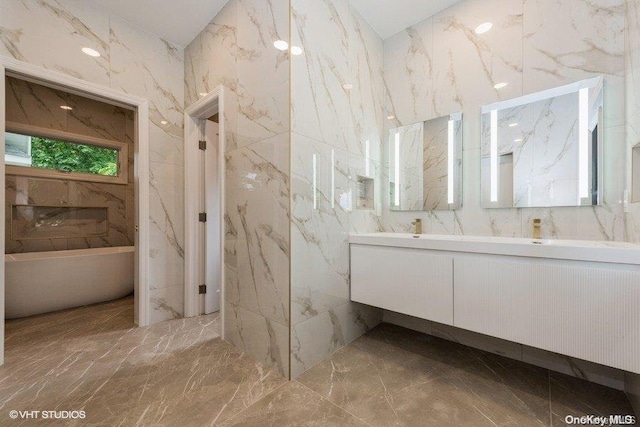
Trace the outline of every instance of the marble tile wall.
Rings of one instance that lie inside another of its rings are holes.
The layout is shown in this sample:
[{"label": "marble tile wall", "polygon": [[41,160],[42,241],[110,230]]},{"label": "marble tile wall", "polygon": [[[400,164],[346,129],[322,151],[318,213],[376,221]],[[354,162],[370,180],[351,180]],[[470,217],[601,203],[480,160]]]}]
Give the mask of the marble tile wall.
[{"label": "marble tile wall", "polygon": [[[509,236],[531,236],[532,218],[542,218],[542,236],[602,240],[625,240],[625,226],[622,201],[625,182],[624,47],[625,0],[606,0],[593,3],[576,0],[557,2],[541,0],[465,0],[389,38],[384,41],[385,109],[385,129],[410,124],[458,111],[463,111],[463,205],[460,210],[431,212],[389,212],[386,199],[382,214],[384,231],[408,231],[415,217],[423,218],[425,233]],[[482,105],[570,83],[602,74],[605,80],[605,125],[604,204],[598,207],[482,210],[480,203],[480,109]],[[493,29],[482,35],[475,35],[474,28],[485,21],[493,22]],[[509,83],[504,89],[495,89],[494,85],[500,82]],[[388,197],[385,179],[382,195]],[[395,120],[386,120],[387,115],[395,115]]]},{"label": "marble tile wall", "polygon": [[[75,235],[71,230],[61,235],[58,225],[57,238],[21,239],[15,233],[5,232],[5,253],[29,252],[100,247],[127,246],[134,244],[134,200],[126,194],[134,194],[134,176],[132,168],[134,156],[133,140],[134,111],[10,77],[5,79],[7,89],[6,116],[8,121],[53,130],[129,143],[129,165],[127,185],[37,178],[32,177],[7,175],[5,184],[6,206],[6,230],[16,230],[11,224],[11,205],[30,205],[72,207],[108,207],[108,232],[80,233],[81,237],[69,237]],[[70,105],[72,110],[59,109],[59,105]]]},{"label": "marble tile wall", "polygon": [[275,368],[284,376],[289,376],[290,270],[290,132],[289,59],[288,52],[275,49],[273,43],[277,40],[289,41],[289,2],[284,0],[265,1],[255,0],[231,0],[185,49],[185,105],[189,105],[221,84],[225,86],[225,106],[224,117],[226,129],[225,236],[226,311],[225,322],[226,339],[267,366]]},{"label": "marble tile wall", "polygon": [[[640,0],[626,0],[625,67],[625,86],[626,98],[625,113],[626,119],[625,123],[627,154],[627,188],[640,187],[640,182],[632,182],[632,168],[630,150],[640,142]],[[627,226],[627,241],[640,242],[640,203],[631,203],[630,212],[626,214]],[[627,373],[625,377],[625,389],[636,413],[640,413],[640,375]]]},{"label": "marble tile wall", "polygon": [[[0,55],[4,55],[78,78],[149,99],[150,103],[151,191],[150,200],[151,246],[149,256],[151,296],[151,323],[183,315],[183,278],[184,259],[183,242],[183,158],[182,154],[184,87],[183,81],[184,67],[183,49],[137,28],[118,18],[93,7],[80,0],[18,0],[0,2]],[[80,51],[85,45],[101,53],[100,58],[91,58]],[[133,193],[128,191],[125,198],[133,200]]]},{"label": "marble tile wall", "polygon": [[[291,191],[291,376],[297,376],[380,322],[380,310],[350,302],[348,232],[372,232],[380,230],[379,215],[381,207],[381,175],[380,148],[382,133],[382,41],[346,0],[293,0],[291,6],[291,44],[302,48],[303,54],[292,58]],[[374,178],[374,210],[360,210],[356,206],[358,176]]]}]

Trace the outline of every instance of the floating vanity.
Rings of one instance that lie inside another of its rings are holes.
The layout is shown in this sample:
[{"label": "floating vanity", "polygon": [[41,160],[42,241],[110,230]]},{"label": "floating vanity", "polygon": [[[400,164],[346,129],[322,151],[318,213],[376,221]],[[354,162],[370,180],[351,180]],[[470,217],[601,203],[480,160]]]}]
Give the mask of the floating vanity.
[{"label": "floating vanity", "polygon": [[640,245],[621,242],[602,242],[570,240],[540,240],[487,237],[377,233],[351,235],[349,239],[351,256],[351,299],[357,302],[441,323],[640,374]]}]

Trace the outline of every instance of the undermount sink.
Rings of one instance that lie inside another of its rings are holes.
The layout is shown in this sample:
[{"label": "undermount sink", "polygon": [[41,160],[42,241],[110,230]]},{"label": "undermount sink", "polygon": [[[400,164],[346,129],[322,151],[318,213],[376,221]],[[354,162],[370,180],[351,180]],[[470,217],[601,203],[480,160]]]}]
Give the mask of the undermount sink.
[{"label": "undermount sink", "polygon": [[494,254],[531,257],[563,259],[640,265],[640,245],[626,242],[555,239],[540,239],[480,236],[423,234],[419,235],[404,233],[371,233],[367,234],[350,234],[349,243],[383,246],[429,249],[444,251]]}]

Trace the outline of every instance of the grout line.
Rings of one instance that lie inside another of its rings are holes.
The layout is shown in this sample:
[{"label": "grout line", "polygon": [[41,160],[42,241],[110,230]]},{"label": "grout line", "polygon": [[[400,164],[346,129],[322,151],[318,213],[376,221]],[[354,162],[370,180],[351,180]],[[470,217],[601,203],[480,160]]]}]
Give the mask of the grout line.
[{"label": "grout line", "polygon": [[295,382],[300,385],[309,390],[315,395],[319,397],[323,400],[328,402],[342,411],[352,416],[353,417],[369,426],[371,426],[372,425],[344,408],[340,406],[331,400],[327,398],[326,398],[314,390],[302,383],[296,379],[295,379],[291,382]]}]

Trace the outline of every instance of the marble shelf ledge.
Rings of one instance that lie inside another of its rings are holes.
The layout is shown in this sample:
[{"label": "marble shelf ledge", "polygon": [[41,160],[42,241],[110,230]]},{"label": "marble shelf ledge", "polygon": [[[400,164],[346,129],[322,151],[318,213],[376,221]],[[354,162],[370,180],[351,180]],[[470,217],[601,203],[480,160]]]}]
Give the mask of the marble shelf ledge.
[{"label": "marble shelf ledge", "polygon": [[529,238],[515,238],[476,236],[422,234],[417,236],[412,234],[398,233],[370,233],[368,234],[350,234],[349,239],[350,244],[411,248],[444,251],[541,258],[623,264],[640,265],[640,245],[625,242],[547,239],[537,240]]}]

